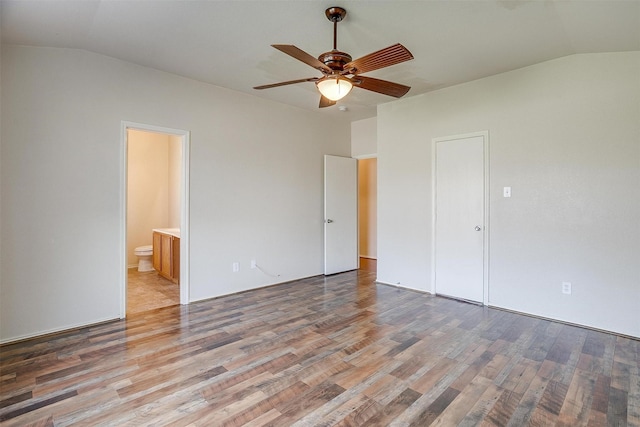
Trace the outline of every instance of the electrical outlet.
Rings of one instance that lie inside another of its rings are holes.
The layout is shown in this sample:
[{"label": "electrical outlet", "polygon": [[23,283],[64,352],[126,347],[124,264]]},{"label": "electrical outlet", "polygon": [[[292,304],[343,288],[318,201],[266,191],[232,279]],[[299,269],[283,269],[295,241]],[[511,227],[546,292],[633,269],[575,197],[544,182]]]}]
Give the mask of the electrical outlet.
[{"label": "electrical outlet", "polygon": [[234,262],[232,265],[232,268],[233,272],[238,272],[239,270],[239,264],[238,262]]},{"label": "electrical outlet", "polygon": [[255,259],[252,259],[251,262],[251,269],[253,269],[257,268],[257,264]]},{"label": "electrical outlet", "polygon": [[570,295],[572,292],[571,286],[572,286],[570,282],[562,282],[562,293],[565,294]]}]

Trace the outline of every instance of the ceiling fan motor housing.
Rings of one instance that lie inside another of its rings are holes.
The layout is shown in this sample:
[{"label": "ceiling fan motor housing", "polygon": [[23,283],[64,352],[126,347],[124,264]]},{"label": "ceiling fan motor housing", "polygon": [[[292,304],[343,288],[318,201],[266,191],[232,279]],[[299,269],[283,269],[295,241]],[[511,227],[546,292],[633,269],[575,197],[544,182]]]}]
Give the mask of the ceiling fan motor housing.
[{"label": "ceiling fan motor housing", "polygon": [[336,72],[343,71],[344,65],[352,61],[352,57],[347,53],[335,50],[331,50],[333,51],[322,53],[317,59]]}]

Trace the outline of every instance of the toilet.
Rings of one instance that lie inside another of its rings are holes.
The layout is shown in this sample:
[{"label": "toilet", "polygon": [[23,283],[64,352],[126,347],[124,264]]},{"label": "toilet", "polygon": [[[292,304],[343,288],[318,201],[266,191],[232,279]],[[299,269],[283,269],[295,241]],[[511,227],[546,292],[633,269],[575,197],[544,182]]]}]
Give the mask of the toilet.
[{"label": "toilet", "polygon": [[152,262],[153,246],[151,245],[146,245],[144,246],[136,247],[134,252],[136,256],[137,256],[139,260],[138,265],[138,272],[145,272],[152,271],[154,270]]}]

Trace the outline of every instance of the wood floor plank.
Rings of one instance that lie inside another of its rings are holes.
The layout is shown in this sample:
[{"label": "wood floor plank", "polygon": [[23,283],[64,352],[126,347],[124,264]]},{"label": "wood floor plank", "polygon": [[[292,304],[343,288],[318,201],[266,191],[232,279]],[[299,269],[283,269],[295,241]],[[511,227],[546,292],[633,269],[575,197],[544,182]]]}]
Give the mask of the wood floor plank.
[{"label": "wood floor plank", "polygon": [[421,393],[425,393],[434,387],[436,383],[440,381],[456,364],[456,362],[447,358],[440,358],[433,368],[423,374],[424,375],[411,383],[411,387],[415,390]]},{"label": "wood floor plank", "polygon": [[181,306],[170,306],[131,314],[127,319],[0,346],[0,425],[5,426],[131,425],[216,426],[399,426],[452,425],[469,426],[640,425],[640,341],[375,283],[375,271],[355,271],[327,277],[319,276]]},{"label": "wood floor plank", "polygon": [[470,384],[475,377],[477,376],[482,369],[491,359],[493,355],[489,352],[484,352],[477,358],[472,361],[472,362],[465,370],[455,381],[451,383],[450,387],[460,391],[464,390],[466,386]]},{"label": "wood floor plank", "polygon": [[336,427],[345,427],[360,426],[382,411],[382,406],[373,400],[363,395],[359,394],[335,409],[323,420],[324,424]]},{"label": "wood floor plank", "polygon": [[417,427],[428,426],[439,417],[441,413],[445,411],[453,401],[457,398],[460,393],[458,390],[448,387],[426,408],[420,412],[410,425],[410,427]]},{"label": "wood floor plank", "polygon": [[[632,368],[630,374],[630,387],[627,396],[627,416],[628,424],[631,425],[640,426],[640,363]],[[640,346],[637,346],[638,349]]]},{"label": "wood floor plank", "polygon": [[9,398],[0,401],[0,408],[4,408],[5,407],[14,405],[17,403],[25,401],[30,399],[33,397],[33,393],[30,391],[24,393],[15,395]]},{"label": "wood floor plank", "polygon": [[449,426],[459,425],[462,420],[476,403],[491,384],[490,380],[476,375],[465,387],[463,387],[459,394],[455,399],[433,422],[434,425]]},{"label": "wood floor plank", "polygon": [[573,379],[569,387],[562,406],[558,419],[558,426],[586,425],[588,422],[588,418],[594,395],[593,391],[596,383],[597,377],[596,375],[576,369]]},{"label": "wood floor plank", "polygon": [[631,375],[632,366],[622,362],[614,361],[611,376],[611,386],[616,388],[620,390],[629,390],[630,385]]},{"label": "wood floor plank", "polygon": [[411,358],[403,363],[390,373],[395,377],[404,380],[408,379],[423,367],[428,364],[429,357],[425,355],[419,355]]},{"label": "wood floor plank", "polygon": [[[593,412],[593,410],[590,414],[589,421],[587,425],[587,427],[599,427],[607,425],[607,421],[606,414],[605,414],[598,412]],[[631,424],[629,425],[633,425],[635,424]]]},{"label": "wood floor plank", "polygon": [[41,400],[14,410],[0,414],[0,422],[15,418],[23,414],[28,413],[58,402],[77,396],[77,391],[68,391],[70,392],[61,393],[43,400]]},{"label": "wood floor plank", "polygon": [[385,426],[390,424],[398,415],[402,413],[418,399],[421,395],[415,391],[409,388],[404,390],[382,408],[379,412],[362,424],[362,426],[368,427],[377,426]]},{"label": "wood floor plank", "polygon": [[473,407],[469,409],[469,410],[465,416],[458,424],[459,427],[471,427],[480,425],[487,415],[492,409],[502,394],[503,390],[491,382],[487,383],[483,393]]},{"label": "wood floor plank", "polygon": [[535,376],[529,381],[527,389],[524,392],[518,406],[512,414],[508,422],[508,426],[516,427],[528,424],[536,409],[539,402],[548,383],[548,380],[539,376]]},{"label": "wood floor plank", "polygon": [[[510,389],[519,394],[524,394],[530,387],[533,384],[540,366],[540,362],[531,361],[525,358],[520,363],[519,369],[513,369],[508,378],[509,384],[502,383],[502,388]],[[517,377],[512,376],[517,372]]]},{"label": "wood floor plank", "polygon": [[559,415],[568,391],[569,386],[551,379],[547,385],[540,402],[537,408],[543,409],[546,413],[554,415],[554,420]]},{"label": "wood floor plank", "polygon": [[395,376],[389,374],[385,374],[373,381],[371,385],[363,390],[362,394],[384,406],[394,399],[395,397],[406,389],[406,383]]},{"label": "wood floor plank", "polygon": [[510,358],[502,354],[498,354],[490,353],[492,354],[491,358],[484,367],[480,370],[479,375],[492,380],[495,380],[498,374],[503,371]]},{"label": "wood floor plank", "polygon": [[[429,389],[425,392],[410,406],[391,423],[391,425],[404,426],[415,424],[417,419],[431,419],[434,415],[437,416],[434,411],[435,407],[429,410],[429,408],[437,398],[443,395],[449,387],[451,383],[465,371],[468,365],[453,362],[453,364],[449,370],[442,375],[438,375],[438,378]],[[451,389],[445,396],[451,397],[454,393],[459,393],[456,389]]]},{"label": "wood floor plank", "polygon": [[628,394],[626,391],[611,387],[610,392],[610,396],[607,414],[607,421],[609,425],[627,425],[628,399]]},{"label": "wood floor plank", "polygon": [[326,382],[318,385],[312,388],[306,393],[300,394],[289,401],[282,404],[276,407],[282,415],[273,421],[273,425],[290,425],[315,409],[330,401],[345,391],[345,389],[336,384]]},{"label": "wood floor plank", "polygon": [[500,396],[487,415],[483,420],[481,425],[506,426],[517,408],[523,396],[510,390],[503,390]]}]

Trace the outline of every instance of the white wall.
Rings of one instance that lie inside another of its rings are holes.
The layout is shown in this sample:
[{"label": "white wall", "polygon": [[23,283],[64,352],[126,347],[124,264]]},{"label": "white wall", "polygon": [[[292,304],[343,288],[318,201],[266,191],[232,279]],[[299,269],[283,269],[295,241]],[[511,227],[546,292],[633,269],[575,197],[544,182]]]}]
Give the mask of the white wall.
[{"label": "white wall", "polygon": [[181,224],[181,199],[180,190],[181,178],[182,156],[182,146],[181,137],[174,135],[169,135],[168,152],[168,221],[167,228],[180,228]]},{"label": "white wall", "polygon": [[[2,131],[1,133],[2,125],[2,110],[3,110],[1,101],[2,97],[2,84],[0,84],[0,234],[0,238],[3,234],[2,229],[4,224],[2,210],[2,190],[4,187],[2,180],[3,175],[2,168],[3,161],[2,160]],[[0,24],[0,79],[0,83],[2,82],[2,50],[1,35],[2,33]],[[3,244],[0,244],[0,269],[2,265],[1,261],[3,258],[2,248]],[[0,290],[2,289],[2,275],[0,272]],[[0,14],[2,11],[2,5],[0,2]],[[0,298],[2,297],[2,293],[0,292]],[[2,21],[1,16],[0,17],[0,23]],[[0,338],[1,340],[1,333]],[[0,319],[1,322],[1,316]]]},{"label": "white wall", "polygon": [[[427,291],[430,287],[431,274],[432,172],[432,138],[489,130],[490,226],[489,304],[496,306],[640,337],[640,140],[640,52],[619,53],[575,55],[422,95],[381,105],[378,111],[378,280]],[[563,281],[573,282],[573,295],[563,295],[560,288]],[[503,186],[512,186],[512,196],[509,200],[502,197]]]},{"label": "white wall", "polygon": [[[119,241],[125,225],[120,223],[122,160],[121,124],[123,120],[190,131],[190,205],[190,300],[197,300],[321,273],[323,264],[322,217],[322,154],[350,155],[350,123],[332,120],[332,138],[326,138],[326,118],[320,113],[301,110],[80,50],[9,46],[2,48],[2,145],[1,149],[2,217],[0,292],[0,341],[6,341],[119,317],[120,264],[126,254]],[[252,257],[266,270],[281,275],[275,279],[249,268]],[[240,261],[240,272],[233,274],[231,265]]]},{"label": "white wall", "polygon": [[374,157],[377,153],[377,117],[351,122],[351,157],[356,158],[367,158]]}]

